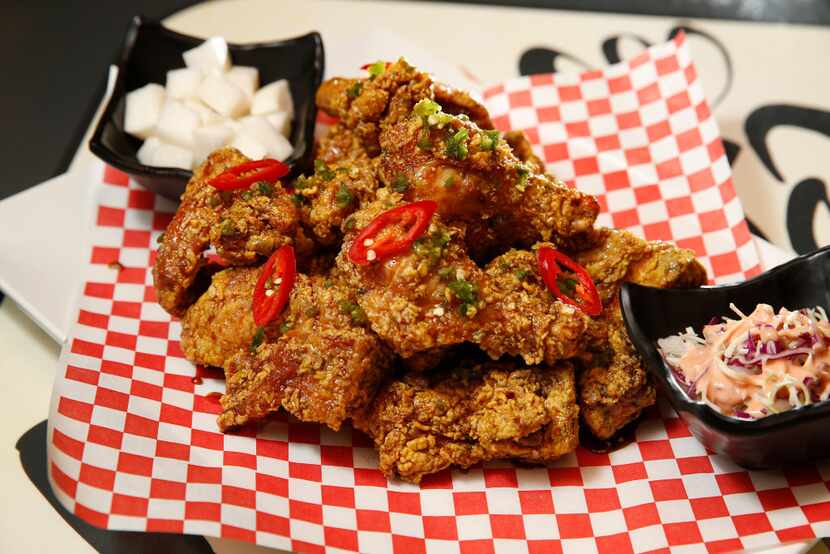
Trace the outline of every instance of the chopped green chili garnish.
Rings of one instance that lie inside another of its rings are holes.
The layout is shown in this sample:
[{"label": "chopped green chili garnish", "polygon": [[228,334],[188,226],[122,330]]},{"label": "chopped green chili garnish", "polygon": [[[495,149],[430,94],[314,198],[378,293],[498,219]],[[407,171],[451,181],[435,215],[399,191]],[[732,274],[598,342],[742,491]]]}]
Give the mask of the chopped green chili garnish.
[{"label": "chopped green chili garnish", "polygon": [[439,269],[438,274],[439,278],[443,281],[448,281],[452,280],[456,273],[456,268],[449,266],[451,267],[446,267]]},{"label": "chopped green chili garnish", "polygon": [[335,176],[335,172],[330,169],[323,161],[318,159],[314,161],[315,166],[315,170],[318,175],[323,179],[327,181],[332,180]]},{"label": "chopped green chili garnish", "polygon": [[483,131],[481,135],[480,142],[480,150],[494,150],[496,145],[498,142],[500,134],[498,130],[491,130],[489,131]]},{"label": "chopped green chili garnish", "polygon": [[447,189],[449,189],[453,187],[455,183],[455,179],[454,175],[451,174],[446,177],[443,182],[443,187]]},{"label": "chopped green chili garnish", "polygon": [[425,98],[421,100],[414,106],[413,111],[417,116],[422,117],[427,117],[437,113],[441,110],[441,106],[436,102],[430,99]]},{"label": "chopped green chili garnish", "polygon": [[369,66],[367,69],[371,79],[372,78],[376,77],[384,73],[386,68],[386,63],[382,61],[377,61]]},{"label": "chopped green chili garnish", "polygon": [[305,201],[305,197],[303,195],[295,193],[296,194],[291,195],[291,199],[293,203],[297,206],[298,206],[302,205]]},{"label": "chopped green chili garnish", "polygon": [[525,279],[530,273],[530,271],[525,269],[522,269],[515,272],[515,274],[516,278],[521,281]]},{"label": "chopped green chili garnish", "polygon": [[339,305],[342,314],[349,315],[354,322],[360,324],[366,323],[367,319],[365,311],[358,305],[345,299]]},{"label": "chopped green chili garnish", "polygon": [[462,128],[454,134],[447,140],[446,149],[446,155],[457,160],[464,160],[468,154],[468,150],[466,142],[469,137],[467,129]]},{"label": "chopped green chili garnish", "polygon": [[349,216],[344,222],[342,227],[346,230],[351,230],[355,227],[356,223],[354,218],[353,216]]},{"label": "chopped green chili garnish", "polygon": [[236,234],[237,230],[234,222],[230,219],[224,219],[221,224],[221,236],[227,236]]},{"label": "chopped green chili garnish", "polygon": [[407,191],[409,187],[409,182],[403,174],[398,174],[393,181],[391,186],[392,190],[399,193],[403,193]]},{"label": "chopped green chili garnish", "polygon": [[350,205],[353,201],[354,197],[351,191],[342,183],[338,191],[335,195],[335,199],[339,207],[344,208]]},{"label": "chopped green chili garnish", "polygon": [[258,346],[263,342],[265,335],[265,331],[264,327],[257,327],[257,328],[250,345],[249,350],[251,353],[255,352]]},{"label": "chopped green chili garnish", "polygon": [[352,86],[347,89],[347,95],[351,98],[355,98],[361,94],[362,88],[362,84],[360,81],[356,81]]},{"label": "chopped green chili garnish", "polygon": [[259,194],[268,196],[271,195],[273,190],[271,184],[265,181],[261,181],[257,183],[257,189]]},{"label": "chopped green chili garnish", "polygon": [[522,165],[517,169],[517,173],[519,178],[516,184],[516,186],[520,191],[524,191],[528,185],[530,173],[529,169],[526,166]]}]

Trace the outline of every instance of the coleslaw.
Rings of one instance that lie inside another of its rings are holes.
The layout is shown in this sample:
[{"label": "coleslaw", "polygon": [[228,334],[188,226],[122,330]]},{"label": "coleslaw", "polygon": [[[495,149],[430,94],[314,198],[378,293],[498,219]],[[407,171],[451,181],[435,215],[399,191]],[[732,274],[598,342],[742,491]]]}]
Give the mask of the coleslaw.
[{"label": "coleslaw", "polygon": [[760,304],[747,316],[732,303],[730,307],[739,319],[715,318],[703,328],[702,338],[690,327],[682,333],[658,340],[658,348],[671,369],[678,384],[692,399],[706,404],[722,414],[741,419],[755,419],[827,400],[830,396],[830,323],[824,309],[820,307],[791,311],[782,307],[777,314],[769,304]]}]

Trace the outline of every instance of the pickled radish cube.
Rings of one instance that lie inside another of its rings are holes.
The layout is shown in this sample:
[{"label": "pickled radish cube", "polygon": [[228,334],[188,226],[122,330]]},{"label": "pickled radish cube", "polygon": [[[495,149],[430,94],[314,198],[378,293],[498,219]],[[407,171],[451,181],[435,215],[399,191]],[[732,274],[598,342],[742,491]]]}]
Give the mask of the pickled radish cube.
[{"label": "pickled radish cube", "polygon": [[193,155],[191,150],[172,144],[162,142],[155,147],[151,159],[155,167],[175,167],[190,170],[192,167],[192,159]]},{"label": "pickled radish cube", "polygon": [[153,165],[153,156],[155,151],[161,142],[157,137],[151,136],[145,140],[137,152],[137,158],[140,163],[146,165]]},{"label": "pickled radish cube", "polygon": [[264,158],[267,153],[267,148],[250,135],[243,132],[236,135],[230,145],[232,147],[236,148],[246,156],[254,160],[258,160]]},{"label": "pickled radish cube", "polygon": [[152,133],[157,123],[165,101],[165,89],[159,84],[151,83],[145,86],[127,93],[126,100],[124,126],[126,132],[134,136],[145,139]]},{"label": "pickled radish cube", "polygon": [[292,116],[285,112],[275,112],[266,115],[265,118],[283,137],[290,137]]},{"label": "pickled radish cube", "polygon": [[190,148],[192,144],[192,132],[201,125],[201,120],[199,114],[189,108],[183,103],[177,100],[168,99],[165,103],[156,126],[155,135],[159,137],[162,141],[178,145],[186,148]]},{"label": "pickled radish cube", "polygon": [[223,75],[211,74],[204,79],[198,89],[198,97],[209,107],[221,115],[227,117],[239,117],[245,114],[248,110],[250,106],[250,101],[245,92],[236,85],[230,81]]},{"label": "pickled radish cube", "polygon": [[195,97],[199,86],[203,78],[203,74],[200,70],[192,68],[182,68],[168,71],[166,78],[166,91],[168,96],[177,99],[186,99]]},{"label": "pickled radish cube", "polygon": [[193,161],[194,165],[200,164],[207,158],[209,154],[218,149],[223,147],[231,141],[234,135],[234,131],[228,126],[224,124],[218,124],[200,127],[193,132]]},{"label": "pickled radish cube", "polygon": [[292,118],[294,110],[292,98],[289,85],[287,81],[283,79],[270,84],[258,90],[254,95],[251,106],[251,113],[254,115],[260,115],[275,112],[287,112]]},{"label": "pickled radish cube", "polygon": [[187,67],[206,71],[214,69],[225,71],[230,68],[230,58],[226,41],[221,37],[213,37],[208,39],[200,45],[183,53],[183,58]]},{"label": "pickled radish cube", "polygon": [[268,155],[273,158],[282,161],[286,160],[293,152],[293,146],[283,135],[277,135],[277,137],[274,144],[269,148]]},{"label": "pickled radish cube", "polygon": [[226,78],[244,91],[249,98],[252,98],[254,94],[259,87],[259,73],[257,68],[246,66],[233,66],[227,71]]},{"label": "pickled radish cube", "polygon": [[220,123],[225,121],[225,118],[220,115],[199,100],[194,98],[195,99],[189,99],[184,101],[185,106],[197,113],[200,116],[201,126],[212,125]]}]

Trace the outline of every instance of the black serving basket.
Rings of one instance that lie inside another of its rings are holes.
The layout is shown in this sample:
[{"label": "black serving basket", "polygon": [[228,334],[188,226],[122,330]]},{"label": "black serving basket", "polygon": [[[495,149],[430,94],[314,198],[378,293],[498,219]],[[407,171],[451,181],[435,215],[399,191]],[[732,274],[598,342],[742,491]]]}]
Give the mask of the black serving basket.
[{"label": "black serving basket", "polygon": [[830,457],[830,401],[816,404],[750,421],[727,417],[707,406],[690,399],[674,380],[670,369],[657,349],[657,340],[681,332],[689,326],[699,332],[712,317],[731,314],[730,303],[734,303],[743,313],[751,313],[759,302],[770,304],[776,311],[781,307],[792,309],[821,306],[826,310],[830,305],[830,246],[810,254],[804,255],[741,284],[690,289],[658,289],[625,283],[621,291],[621,305],[628,332],[650,373],[696,438],[707,448],[729,457],[739,465],[749,468],[772,468]]},{"label": "black serving basket", "polygon": [[[147,166],[138,162],[137,153],[142,141],[124,132],[124,117],[126,93],[152,82],[164,85],[168,70],[183,67],[182,53],[202,43],[204,39],[184,35],[166,28],[158,21],[136,16],[132,21],[125,38],[119,62],[119,71],[111,97],[99,121],[89,144],[91,151],[105,162],[125,172],[146,188],[177,201],[192,173],[188,170]],[[233,64],[257,67],[262,85],[282,79],[289,82],[295,110],[290,140],[294,151],[285,162],[291,167],[293,175],[308,169],[312,161],[316,107],[314,98],[324,73],[324,52],[321,36],[316,31],[296,38],[271,42],[228,46]]]}]

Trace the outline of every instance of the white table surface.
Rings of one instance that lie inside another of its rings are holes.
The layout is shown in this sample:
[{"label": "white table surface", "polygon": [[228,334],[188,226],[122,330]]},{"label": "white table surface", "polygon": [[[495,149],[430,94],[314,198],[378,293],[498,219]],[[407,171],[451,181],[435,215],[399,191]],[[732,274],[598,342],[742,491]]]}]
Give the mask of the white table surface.
[{"label": "white table surface", "polygon": [[[557,44],[568,44],[574,52],[584,52],[589,62],[599,65],[597,36],[605,36],[612,32],[635,31],[659,41],[676,21],[666,18],[461,6],[394,3],[381,6],[372,2],[274,2],[266,0],[248,0],[240,3],[216,2],[197,6],[170,17],[168,25],[185,33],[204,36],[221,34],[238,43],[297,35],[312,29],[321,30],[327,47],[327,63],[338,66],[338,57],[345,55],[332,45],[354,42],[355,31],[369,26],[398,34],[421,50],[431,51],[453,63],[462,64],[485,82],[515,76],[517,55],[526,47],[537,44],[549,44],[555,35]],[[33,322],[16,303],[7,299],[0,307],[0,365],[7,376],[0,415],[4,424],[0,429],[0,482],[3,488],[0,513],[0,552],[92,552],[92,548],[56,513],[25,476],[14,444],[22,434],[46,417],[59,347],[58,343]],[[696,23],[735,45],[736,64],[739,57],[754,58],[758,48],[770,47],[759,42],[771,33],[787,44],[787,32],[797,33],[800,43],[827,44],[827,32],[805,28],[706,21]],[[815,75],[772,85],[766,68],[760,67],[741,84],[743,94],[754,94],[761,83],[774,89],[774,94],[786,98],[788,94],[817,95],[826,93],[827,87],[814,87]],[[210,539],[216,552],[250,552],[267,551],[252,545]],[[92,159],[84,146],[73,163],[73,171],[84,171]],[[740,169],[736,169],[736,185],[740,194],[742,187]],[[60,336],[59,324],[49,331],[54,336]],[[366,52],[367,61],[382,56]],[[70,231],[82,237],[82,226]],[[730,130],[730,117],[720,127]],[[786,552],[806,550],[803,544]],[[772,256],[780,256],[782,251],[768,250]],[[740,102],[740,95],[733,96],[729,102]],[[60,271],[60,264],[45,270]],[[781,207],[770,206],[767,211],[773,212]],[[74,207],[83,211],[82,201]],[[66,273],[63,278],[76,279]]]}]

